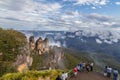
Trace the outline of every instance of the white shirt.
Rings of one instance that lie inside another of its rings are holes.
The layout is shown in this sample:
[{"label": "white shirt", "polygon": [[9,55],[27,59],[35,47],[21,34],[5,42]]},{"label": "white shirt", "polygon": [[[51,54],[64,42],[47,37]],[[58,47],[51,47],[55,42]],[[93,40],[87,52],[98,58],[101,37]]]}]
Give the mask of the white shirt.
[{"label": "white shirt", "polygon": [[95,64],[93,63],[89,64],[92,66]]},{"label": "white shirt", "polygon": [[112,72],[112,68],[107,68],[107,72],[111,73]]},{"label": "white shirt", "polygon": [[61,79],[64,80],[66,79],[66,74],[64,74],[66,73],[62,74]]},{"label": "white shirt", "polygon": [[65,73],[66,79],[68,77],[68,73]]}]

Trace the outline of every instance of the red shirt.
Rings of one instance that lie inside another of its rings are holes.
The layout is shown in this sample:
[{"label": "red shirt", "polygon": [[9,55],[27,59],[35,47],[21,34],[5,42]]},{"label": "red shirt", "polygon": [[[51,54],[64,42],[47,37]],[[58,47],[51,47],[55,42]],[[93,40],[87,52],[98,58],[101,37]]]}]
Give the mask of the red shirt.
[{"label": "red shirt", "polygon": [[74,68],[74,72],[78,72],[78,69],[76,68]]}]

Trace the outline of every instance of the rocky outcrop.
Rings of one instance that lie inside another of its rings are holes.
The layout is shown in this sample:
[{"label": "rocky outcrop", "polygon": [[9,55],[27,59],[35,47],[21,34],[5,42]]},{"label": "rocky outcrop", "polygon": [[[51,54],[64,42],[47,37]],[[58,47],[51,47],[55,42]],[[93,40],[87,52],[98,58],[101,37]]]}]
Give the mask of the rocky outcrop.
[{"label": "rocky outcrop", "polygon": [[34,50],[35,48],[35,43],[34,36],[30,36],[29,41],[29,46],[30,50]]},{"label": "rocky outcrop", "polygon": [[41,37],[36,41],[36,51],[41,55],[43,52],[43,41]]},{"label": "rocky outcrop", "polygon": [[55,46],[54,47],[50,47],[50,50],[54,51],[51,53],[53,53],[51,57],[50,55],[49,64],[49,69],[57,69],[55,68],[60,69],[65,69],[64,58],[64,53],[63,49]]},{"label": "rocky outcrop", "polygon": [[34,36],[30,36],[29,40],[29,44],[30,50],[34,50],[38,52],[37,53],[41,55],[42,54],[46,52],[49,52],[49,42],[48,38],[46,38],[43,40],[40,36],[39,39],[35,40],[37,41],[35,43]]},{"label": "rocky outcrop", "polygon": [[29,69],[30,66],[32,66],[33,59],[30,55],[30,53],[29,46],[27,45],[23,47],[20,47],[19,50],[21,50],[21,54],[19,55],[17,55],[16,62],[15,61],[14,65],[20,73],[21,72],[22,72]]},{"label": "rocky outcrop", "polygon": [[45,38],[43,42],[43,51],[45,52],[49,52],[49,42],[48,38]]}]

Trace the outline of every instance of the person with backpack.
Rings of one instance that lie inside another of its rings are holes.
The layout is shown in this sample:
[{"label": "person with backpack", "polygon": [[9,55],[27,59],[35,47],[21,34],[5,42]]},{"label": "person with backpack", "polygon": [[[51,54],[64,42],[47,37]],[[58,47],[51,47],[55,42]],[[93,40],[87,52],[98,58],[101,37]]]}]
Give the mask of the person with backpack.
[{"label": "person with backpack", "polygon": [[113,70],[113,80],[118,80],[118,74],[119,74],[117,69],[115,67]]}]

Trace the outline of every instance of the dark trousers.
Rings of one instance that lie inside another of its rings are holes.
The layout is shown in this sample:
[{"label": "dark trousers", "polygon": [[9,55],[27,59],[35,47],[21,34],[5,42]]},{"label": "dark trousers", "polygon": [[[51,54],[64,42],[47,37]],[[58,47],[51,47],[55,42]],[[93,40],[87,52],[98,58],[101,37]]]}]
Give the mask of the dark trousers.
[{"label": "dark trousers", "polygon": [[93,67],[91,65],[90,70],[91,71],[93,71]]},{"label": "dark trousers", "polygon": [[113,80],[117,80],[117,77],[113,77]]},{"label": "dark trousers", "polygon": [[107,77],[111,77],[111,73],[107,73]]}]

